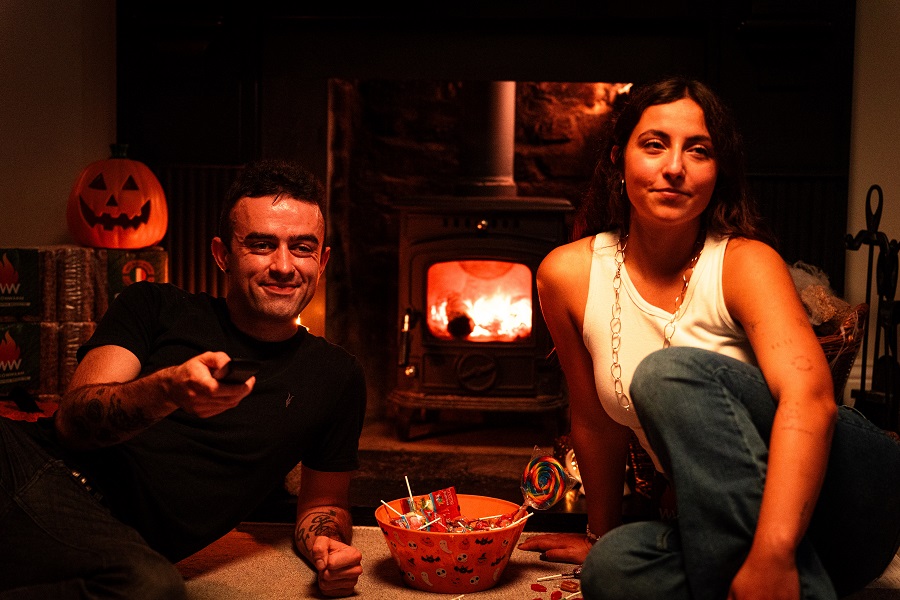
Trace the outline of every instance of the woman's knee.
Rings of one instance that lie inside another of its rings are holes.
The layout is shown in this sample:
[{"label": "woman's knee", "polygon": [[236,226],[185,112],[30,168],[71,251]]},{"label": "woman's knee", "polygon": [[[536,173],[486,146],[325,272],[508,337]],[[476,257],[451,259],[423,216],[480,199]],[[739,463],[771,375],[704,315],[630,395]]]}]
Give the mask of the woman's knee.
[{"label": "woman's knee", "polygon": [[618,538],[623,537],[620,527],[609,532],[597,541],[583,564],[580,580],[583,597],[587,600],[612,600],[626,597],[619,594],[623,591],[619,583],[624,577],[620,555],[623,551],[623,546],[619,543]]},{"label": "woman's knee", "polygon": [[737,400],[754,410],[760,409],[765,413],[771,413],[774,406],[769,389],[758,368],[713,351],[689,347],[672,347],[655,351],[645,357],[635,369],[629,391],[640,413],[656,412],[668,417],[678,417],[684,410],[705,411],[710,403],[719,403],[725,397]]},{"label": "woman's knee", "polygon": [[652,352],[641,360],[634,372],[631,385],[632,393],[640,393],[657,391],[662,386],[669,386],[698,378],[707,378],[709,365],[718,355],[706,350],[688,347],[671,347]]},{"label": "woman's knee", "polygon": [[680,546],[677,529],[668,524],[654,520],[623,525],[608,532],[595,544],[584,564],[581,576],[582,593],[586,600],[616,600],[629,598],[656,597],[662,591],[668,600],[687,598]]},{"label": "woman's knee", "polygon": [[635,403],[642,420],[659,418],[666,422],[682,414],[681,404],[693,396],[692,392],[700,388],[699,383],[709,377],[701,371],[706,367],[703,357],[696,355],[706,351],[690,348],[674,347],[653,352],[645,357],[635,369],[629,391]]}]

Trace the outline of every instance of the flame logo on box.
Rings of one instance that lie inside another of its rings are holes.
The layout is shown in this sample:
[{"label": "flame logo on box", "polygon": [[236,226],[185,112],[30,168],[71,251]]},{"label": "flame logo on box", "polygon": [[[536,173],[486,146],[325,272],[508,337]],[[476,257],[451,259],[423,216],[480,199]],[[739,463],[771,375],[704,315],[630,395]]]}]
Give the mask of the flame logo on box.
[{"label": "flame logo on box", "polygon": [[20,349],[13,339],[8,330],[0,342],[0,371],[12,371],[20,369],[22,363]]},{"label": "flame logo on box", "polygon": [[19,275],[12,263],[8,259],[7,255],[4,253],[0,262],[0,294],[17,294],[20,288],[19,279]]}]

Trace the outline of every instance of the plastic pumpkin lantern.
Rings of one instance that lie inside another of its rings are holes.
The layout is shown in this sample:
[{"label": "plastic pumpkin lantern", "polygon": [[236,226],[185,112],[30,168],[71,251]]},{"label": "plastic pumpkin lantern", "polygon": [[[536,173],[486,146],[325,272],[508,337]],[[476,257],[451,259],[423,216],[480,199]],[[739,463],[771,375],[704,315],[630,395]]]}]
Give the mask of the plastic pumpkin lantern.
[{"label": "plastic pumpkin lantern", "polygon": [[111,145],[112,157],[92,163],[83,170],[76,181],[70,195],[67,206],[67,221],[70,232],[79,244],[99,248],[128,249],[144,248],[158,243],[165,235],[168,223],[168,210],[164,192],[157,178],[145,164],[125,157],[126,146]]}]

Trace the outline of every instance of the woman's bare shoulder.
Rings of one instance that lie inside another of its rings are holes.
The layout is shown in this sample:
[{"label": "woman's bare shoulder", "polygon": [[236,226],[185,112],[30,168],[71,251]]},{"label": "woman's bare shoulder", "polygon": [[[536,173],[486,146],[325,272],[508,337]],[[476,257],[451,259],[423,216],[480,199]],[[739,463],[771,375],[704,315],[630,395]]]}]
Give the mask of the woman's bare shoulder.
[{"label": "woman's bare shoulder", "polygon": [[554,248],[542,261],[539,267],[537,276],[538,280],[547,283],[570,282],[575,278],[585,277],[589,274],[594,237],[586,237]]},{"label": "woman's bare shoulder", "polygon": [[725,274],[752,280],[761,277],[772,277],[772,272],[782,274],[786,272],[786,264],[775,248],[761,241],[742,238],[729,239],[725,254]]},{"label": "woman's bare shoulder", "polygon": [[726,257],[766,259],[778,258],[779,256],[777,251],[769,245],[761,241],[739,237],[728,239],[726,251]]},{"label": "woman's bare shoulder", "polygon": [[786,314],[788,306],[799,307],[799,297],[785,261],[773,247],[760,241],[737,238],[729,241],[726,251],[722,279],[725,302],[733,316],[747,328],[751,327],[753,322],[762,319],[772,321],[772,306],[778,306],[780,314]]}]

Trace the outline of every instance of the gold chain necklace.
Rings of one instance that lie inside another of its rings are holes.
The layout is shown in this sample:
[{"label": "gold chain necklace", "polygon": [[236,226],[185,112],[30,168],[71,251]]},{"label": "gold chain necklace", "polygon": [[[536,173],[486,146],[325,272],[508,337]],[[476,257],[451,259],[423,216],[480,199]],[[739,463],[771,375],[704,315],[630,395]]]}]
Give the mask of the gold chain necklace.
[{"label": "gold chain necklace", "polygon": [[[614,257],[616,264],[616,271],[613,279],[614,301],[612,308],[612,318],[610,323],[611,335],[611,374],[614,380],[614,390],[618,404],[626,411],[631,410],[631,401],[625,392],[621,378],[622,371],[619,361],[619,351],[621,343],[621,322],[620,289],[622,284],[621,269],[625,262],[625,250],[627,246],[628,234],[623,237],[619,236]],[[701,255],[705,241],[705,235],[702,229],[695,245],[699,248],[682,275],[683,285],[675,300],[675,309],[671,318],[664,328],[664,337],[663,348],[669,348],[676,326],[676,322],[680,315],[680,310],[694,269]]]}]

